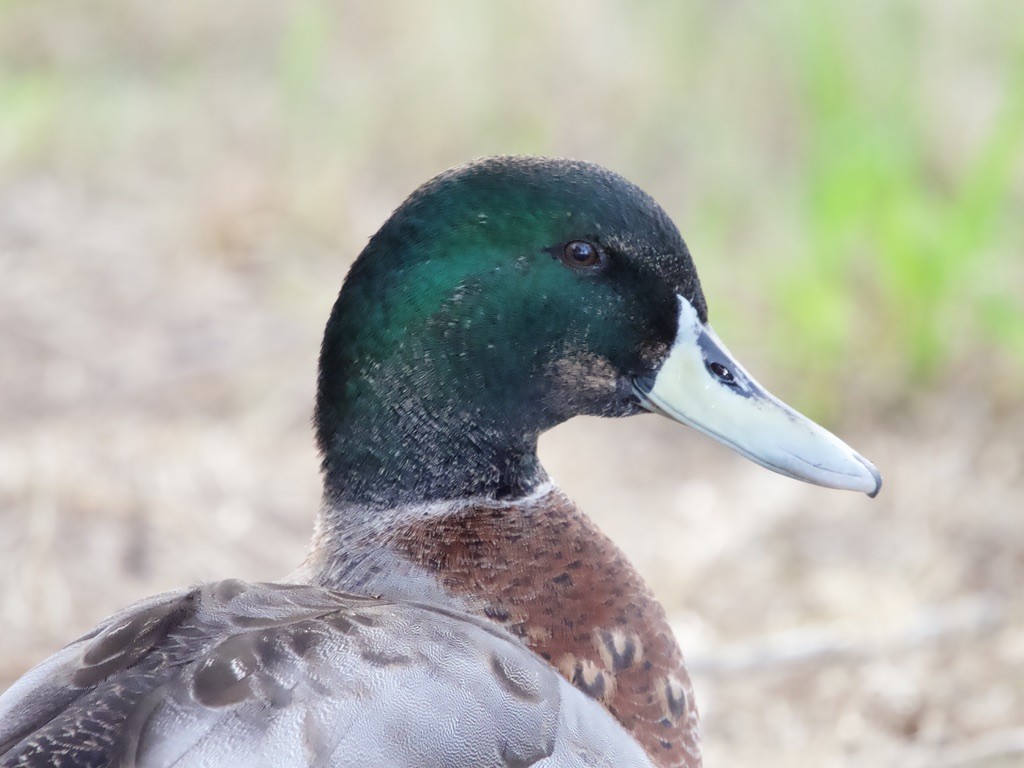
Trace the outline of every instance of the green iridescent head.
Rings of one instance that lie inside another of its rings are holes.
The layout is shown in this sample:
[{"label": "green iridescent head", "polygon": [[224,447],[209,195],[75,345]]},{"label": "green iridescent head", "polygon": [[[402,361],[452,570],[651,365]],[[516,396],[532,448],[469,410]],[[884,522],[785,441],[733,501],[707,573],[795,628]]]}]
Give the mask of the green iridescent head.
[{"label": "green iridescent head", "polygon": [[476,495],[510,497],[527,491],[544,477],[535,457],[539,433],[577,414],[620,416],[654,409],[647,396],[690,314],[699,326],[707,325],[706,305],[688,249],[670,218],[647,194],[618,175],[591,164],[563,160],[505,157],[480,161],[445,172],[412,193],[370,241],[348,274],[330,318],[322,345],[316,415],[317,440],[323,455],[327,494],[339,500],[390,503]]}]

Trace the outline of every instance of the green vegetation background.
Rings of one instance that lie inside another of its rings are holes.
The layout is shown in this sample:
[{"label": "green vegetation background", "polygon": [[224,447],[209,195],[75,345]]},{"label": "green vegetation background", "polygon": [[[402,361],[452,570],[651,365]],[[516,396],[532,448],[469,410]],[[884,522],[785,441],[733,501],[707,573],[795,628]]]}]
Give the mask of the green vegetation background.
[{"label": "green vegetation background", "polygon": [[491,152],[572,155],[607,163],[653,191],[675,216],[694,250],[711,295],[713,318],[744,343],[768,345],[764,357],[810,375],[793,381],[819,410],[837,407],[843,382],[868,377],[875,392],[899,400],[976,365],[985,394],[1016,399],[1024,364],[1024,5],[1012,2],[940,3],[449,3],[443,11],[409,3],[266,3],[186,4],[11,2],[0,4],[0,180],[56,166],[110,179],[110,165],[158,176],[161,166],[181,166],[201,184],[203,168],[243,154],[266,174],[291,230],[273,237],[345,240],[345,221],[364,193],[396,203],[412,184],[449,165]]},{"label": "green vegetation background", "polygon": [[444,8],[412,3],[68,3],[5,0],[0,12],[0,182],[47,170],[110,181],[141,176],[141,189],[160,190],[164,177],[202,187],[206,170],[233,162],[265,176],[280,231],[230,232],[222,247],[266,251],[262,237],[291,240],[296,260],[369,233],[375,224],[352,224],[355,217],[395,204],[414,184],[449,165],[492,152],[570,155],[606,163],[654,192],[675,217],[695,253],[710,295],[713,319],[737,345],[757,346],[791,378],[786,384],[823,416],[840,406],[850,381],[893,404],[966,372],[989,397],[1018,401],[1024,357],[1024,4],[994,0],[970,3],[743,3],[448,3]]}]

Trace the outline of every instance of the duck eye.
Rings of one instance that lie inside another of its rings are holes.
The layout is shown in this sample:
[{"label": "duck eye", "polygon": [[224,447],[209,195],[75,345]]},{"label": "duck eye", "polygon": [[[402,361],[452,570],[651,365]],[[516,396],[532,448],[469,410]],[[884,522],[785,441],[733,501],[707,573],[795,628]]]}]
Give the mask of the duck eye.
[{"label": "duck eye", "polygon": [[562,260],[564,264],[574,267],[588,267],[596,265],[600,258],[600,254],[596,246],[588,242],[577,240],[568,242],[563,249]]},{"label": "duck eye", "polygon": [[713,362],[708,362],[707,365],[708,370],[717,378],[724,383],[729,384],[735,384],[735,378],[732,372],[724,365],[716,361]]}]

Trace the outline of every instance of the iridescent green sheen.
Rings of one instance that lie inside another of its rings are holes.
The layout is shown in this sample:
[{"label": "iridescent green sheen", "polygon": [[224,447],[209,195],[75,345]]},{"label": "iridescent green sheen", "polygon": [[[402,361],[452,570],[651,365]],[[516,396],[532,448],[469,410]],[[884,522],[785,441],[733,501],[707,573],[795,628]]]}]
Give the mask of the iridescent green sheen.
[{"label": "iridescent green sheen", "polygon": [[[707,314],[696,273],[683,240],[665,212],[637,187],[598,166],[570,161],[529,158],[491,158],[443,173],[412,194],[370,241],[347,276],[326,329],[321,355],[316,421],[328,492],[334,499],[386,504],[480,495],[500,498],[522,494],[544,477],[535,455],[539,433],[577,414],[628,415],[639,411],[630,381],[654,371],[675,334],[677,293],[692,302],[703,318]],[[578,268],[562,262],[563,245],[577,239],[596,244],[604,256],[598,267]]]}]

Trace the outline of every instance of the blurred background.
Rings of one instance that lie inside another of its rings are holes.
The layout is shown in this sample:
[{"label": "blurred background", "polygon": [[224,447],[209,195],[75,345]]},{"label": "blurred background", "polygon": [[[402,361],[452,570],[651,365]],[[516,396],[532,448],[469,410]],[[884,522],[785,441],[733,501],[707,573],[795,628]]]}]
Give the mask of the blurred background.
[{"label": "blurred background", "polygon": [[452,2],[440,4],[225,0],[215,3],[0,1],[0,687],[122,604],[159,590],[225,576],[271,580],[303,558],[320,487],[309,425],[320,331],[348,265],[391,210],[418,184],[449,166],[495,152],[570,156],[606,164],[650,191],[673,216],[696,256],[717,331],[756,376],[791,404],[827,424],[880,466],[887,483],[878,499],[817,489],[775,476],[665,419],[577,420],[546,435],[541,450],[551,473],[631,556],[665,604],[695,673],[709,766],[1009,766],[1024,761],[1024,6],[1012,0],[932,2]]}]

